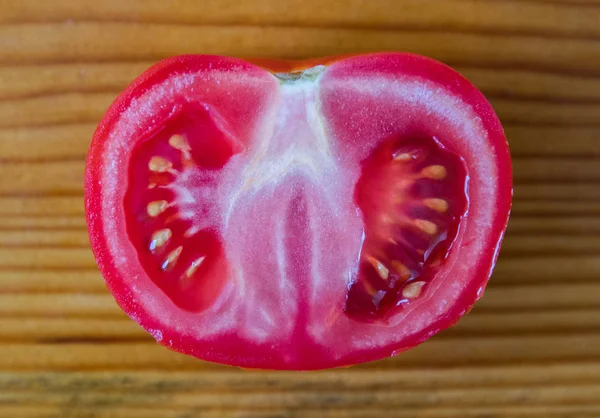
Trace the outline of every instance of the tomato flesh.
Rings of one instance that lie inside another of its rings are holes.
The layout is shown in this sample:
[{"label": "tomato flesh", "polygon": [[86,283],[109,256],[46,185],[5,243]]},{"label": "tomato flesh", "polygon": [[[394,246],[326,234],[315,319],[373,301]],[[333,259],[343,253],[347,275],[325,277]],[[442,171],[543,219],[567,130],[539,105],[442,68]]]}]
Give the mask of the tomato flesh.
[{"label": "tomato flesh", "polygon": [[457,321],[481,295],[496,259],[508,217],[512,191],[509,153],[501,127],[489,104],[475,88],[449,68],[425,58],[404,54],[375,54],[294,64],[262,61],[257,65],[231,58],[204,56],[179,57],[163,62],[143,75],[116,100],[97,130],[89,152],[86,175],[86,209],[92,247],[109,288],[122,308],[164,345],[199,358],[238,366],[283,369],[310,369],[340,366],[381,358],[407,349]]}]

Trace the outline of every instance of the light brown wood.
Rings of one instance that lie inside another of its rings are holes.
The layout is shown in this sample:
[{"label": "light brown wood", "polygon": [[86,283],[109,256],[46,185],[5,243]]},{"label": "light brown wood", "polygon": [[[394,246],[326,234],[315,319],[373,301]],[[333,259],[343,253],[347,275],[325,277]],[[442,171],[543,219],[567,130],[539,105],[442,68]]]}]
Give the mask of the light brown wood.
[{"label": "light brown wood", "polygon": [[[325,5],[315,0],[174,0],[106,0],[101,2],[0,0],[0,337],[0,417],[136,418],[261,417],[600,417],[600,0],[332,0]],[[513,213],[499,262],[484,297],[459,324],[418,347],[394,358],[347,369],[310,373],[249,372],[202,362],[162,349],[117,307],[97,270],[89,245],[83,215],[82,178],[89,139],[106,108],[130,81],[159,59],[184,52],[264,57],[297,58],[378,50],[402,50],[425,54],[455,66],[487,95],[501,118],[509,140],[514,163],[515,193]]]}]

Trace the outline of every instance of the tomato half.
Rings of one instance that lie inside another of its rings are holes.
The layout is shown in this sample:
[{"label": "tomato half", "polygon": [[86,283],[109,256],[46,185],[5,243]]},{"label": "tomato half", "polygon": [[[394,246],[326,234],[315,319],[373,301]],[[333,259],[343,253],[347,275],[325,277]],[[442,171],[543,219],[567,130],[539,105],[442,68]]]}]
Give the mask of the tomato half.
[{"label": "tomato half", "polygon": [[491,107],[479,91],[451,68],[430,59],[409,54],[383,53],[297,62],[251,61],[215,56],[182,56],[164,60],[140,76],[117,99],[102,120],[92,140],[87,162],[85,190],[87,220],[93,251],[108,286],[121,308],[164,346],[209,361],[252,368],[277,369],[315,369],[349,365],[391,356],[418,344],[457,321],[482,294],[495,263],[509,214],[512,195],[511,161],[503,130]]}]

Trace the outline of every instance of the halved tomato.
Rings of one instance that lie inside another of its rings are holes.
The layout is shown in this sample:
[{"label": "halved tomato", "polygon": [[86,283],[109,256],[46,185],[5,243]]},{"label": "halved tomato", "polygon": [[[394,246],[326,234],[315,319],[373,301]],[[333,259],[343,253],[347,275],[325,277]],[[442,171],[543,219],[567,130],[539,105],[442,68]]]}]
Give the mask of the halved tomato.
[{"label": "halved tomato", "polygon": [[147,71],[119,96],[99,125],[89,151],[85,184],[87,219],[93,251],[106,282],[121,308],[163,345],[201,359],[252,368],[277,369],[318,369],[354,364],[393,355],[418,344],[457,321],[482,294],[496,260],[510,210],[512,190],[510,155],[500,122],[482,94],[455,71],[426,57],[396,53],[382,53],[297,62],[253,61],[214,56],[183,56],[165,60]]}]

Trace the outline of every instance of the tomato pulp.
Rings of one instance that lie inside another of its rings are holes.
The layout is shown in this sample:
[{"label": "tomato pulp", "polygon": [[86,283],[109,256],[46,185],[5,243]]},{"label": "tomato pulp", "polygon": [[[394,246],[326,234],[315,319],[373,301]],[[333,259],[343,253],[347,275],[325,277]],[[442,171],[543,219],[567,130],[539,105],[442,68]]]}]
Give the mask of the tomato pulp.
[{"label": "tomato pulp", "polygon": [[215,56],[182,56],[164,60],[140,76],[119,96],[103,118],[93,138],[88,155],[85,185],[86,214],[93,252],[109,288],[121,308],[164,346],[201,359],[252,368],[277,369],[319,369],[354,364],[394,355],[417,344],[456,322],[482,294],[495,263],[510,211],[512,188],[510,155],[502,127],[488,102],[476,88],[449,67],[425,57],[398,53],[381,53],[297,62],[234,59]]}]

